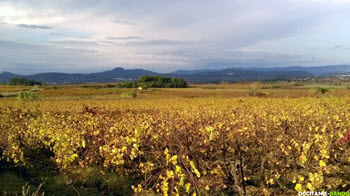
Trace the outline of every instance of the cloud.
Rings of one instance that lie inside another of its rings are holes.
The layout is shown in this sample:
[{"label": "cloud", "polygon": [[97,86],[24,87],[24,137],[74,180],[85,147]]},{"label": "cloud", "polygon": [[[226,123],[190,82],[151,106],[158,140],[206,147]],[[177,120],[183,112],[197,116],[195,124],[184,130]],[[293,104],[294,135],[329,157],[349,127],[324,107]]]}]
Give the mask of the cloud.
[{"label": "cloud", "polygon": [[126,47],[134,46],[135,47],[153,47],[162,46],[166,47],[177,46],[186,46],[196,43],[195,41],[172,40],[162,39],[155,39],[147,40],[141,37],[133,36],[130,36],[126,37],[107,37],[106,40],[101,41],[100,43],[123,46]]},{"label": "cloud", "polygon": [[142,37],[134,36],[129,36],[125,37],[108,37],[105,39],[110,40],[142,40],[143,38]]},{"label": "cloud", "polygon": [[35,25],[21,24],[16,25],[19,27],[33,29],[44,29],[46,30],[53,29],[52,27],[43,25]]},{"label": "cloud", "polygon": [[113,23],[119,24],[130,25],[134,25],[136,24],[127,21],[121,20],[113,20]]},{"label": "cloud", "polygon": [[[30,44],[10,41],[0,40],[0,59],[2,59],[1,66],[1,71],[9,71],[23,74],[27,73],[50,72],[54,71],[67,72],[82,72],[86,73],[90,70],[97,70],[106,69],[106,64],[110,63],[110,61],[100,59],[97,50],[87,49],[75,47],[70,48],[51,44]],[[101,68],[95,68],[96,64],[102,66]],[[87,62],[81,63],[81,59]]]},{"label": "cloud", "polygon": [[127,45],[142,46],[182,46],[187,45],[193,42],[191,41],[172,40],[160,39],[157,39],[153,40],[137,41],[133,41],[127,42]]},{"label": "cloud", "polygon": [[337,45],[331,48],[333,49],[337,49],[340,50],[338,49],[343,50],[347,50],[345,51],[350,50],[350,47],[345,45]]},{"label": "cloud", "polygon": [[332,47],[334,49],[338,49],[343,48],[345,47],[341,45],[337,45]]},{"label": "cloud", "polygon": [[98,50],[90,49],[75,48],[63,48],[65,49],[76,52],[89,53],[93,53],[100,52]]},{"label": "cloud", "polygon": [[[350,2],[343,0],[339,1],[315,0],[306,1],[294,0],[263,0],[241,1],[217,0],[214,4],[211,0],[193,1],[182,0],[176,1],[150,0],[141,2],[108,0],[104,1],[86,0],[39,1],[35,0],[22,1],[2,0],[0,4],[0,22],[8,25],[0,25],[0,40],[6,40],[11,42],[0,46],[0,58],[2,62],[0,70],[7,69],[21,69],[19,65],[23,65],[23,70],[37,69],[75,71],[80,69],[93,71],[110,67],[119,66],[130,68],[140,67],[157,71],[168,71],[181,68],[185,69],[240,65],[245,66],[273,66],[304,65],[345,63],[350,62],[350,57],[345,50],[335,50],[350,46],[347,36],[350,32],[350,24],[347,20],[350,16]],[[17,26],[23,28],[19,32]]]},{"label": "cloud", "polygon": [[47,43],[55,44],[60,45],[77,45],[81,46],[82,45],[86,46],[93,45],[97,45],[98,43],[94,41],[86,40],[59,40],[55,41],[48,41]]}]

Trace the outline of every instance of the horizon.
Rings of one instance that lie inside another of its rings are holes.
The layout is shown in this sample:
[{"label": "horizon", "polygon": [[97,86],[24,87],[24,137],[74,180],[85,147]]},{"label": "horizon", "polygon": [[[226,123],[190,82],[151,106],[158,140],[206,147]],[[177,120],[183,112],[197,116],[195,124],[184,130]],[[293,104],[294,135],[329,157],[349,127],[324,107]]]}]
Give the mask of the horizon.
[{"label": "horizon", "polygon": [[22,1],[2,0],[0,4],[0,70],[26,75],[30,74],[50,72],[75,73],[89,73],[113,69],[117,64],[127,69],[143,69],[164,73],[181,70],[220,69],[235,67],[277,67],[335,65],[350,64],[350,41],[347,37],[350,32],[350,25],[347,20],[350,16],[350,1],[344,0],[337,1],[317,0],[304,1],[296,0],[279,1],[275,0],[253,1],[248,2],[221,0],[215,2],[207,1],[164,1],[154,0],[138,3],[106,0],[102,1],[41,1],[36,0]]},{"label": "horizon", "polygon": [[141,68],[134,68],[116,67],[105,70],[100,70],[89,72],[63,72],[55,71],[41,72],[24,74],[3,70],[5,71],[0,70],[0,74],[8,73],[16,75],[25,76],[27,76],[39,74],[56,73],[63,74],[90,74],[108,71],[112,71],[112,70],[120,68],[124,70],[143,70],[161,74],[167,74],[179,71],[192,71],[211,70],[216,71],[228,69],[255,69],[264,68],[268,69],[285,68],[294,68],[292,67],[298,68],[296,67],[305,68],[318,68],[323,67],[342,66],[350,66],[350,63],[349,65],[343,64],[340,64],[336,65],[325,65],[305,66],[286,66],[266,67],[228,67],[220,68],[214,69],[216,68],[211,68],[205,69],[207,68],[201,69],[180,69],[166,72],[162,72],[154,71],[149,69]]}]

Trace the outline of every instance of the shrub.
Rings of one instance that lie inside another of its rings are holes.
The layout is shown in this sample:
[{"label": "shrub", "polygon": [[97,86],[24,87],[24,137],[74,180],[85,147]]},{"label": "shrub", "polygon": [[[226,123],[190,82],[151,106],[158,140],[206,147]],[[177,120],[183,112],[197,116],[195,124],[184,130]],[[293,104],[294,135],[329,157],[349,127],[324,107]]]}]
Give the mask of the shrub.
[{"label": "shrub", "polygon": [[258,86],[256,85],[258,84],[253,83],[249,88],[248,92],[248,96],[262,96],[266,95],[265,93],[261,92]]},{"label": "shrub", "polygon": [[342,84],[340,80],[335,80],[334,83],[334,85],[339,86]]},{"label": "shrub", "polygon": [[44,191],[43,193],[40,193],[40,190],[43,184],[40,184],[33,193],[32,191],[31,193],[30,186],[27,184],[29,183],[25,184],[22,188],[22,196],[43,196],[45,195]]},{"label": "shrub", "polygon": [[271,86],[271,88],[276,89],[276,88],[280,88],[282,86],[276,85],[275,84]]},{"label": "shrub", "polygon": [[38,100],[39,98],[36,92],[30,91],[21,91],[20,93],[19,91],[17,98],[22,101],[31,101]]},{"label": "shrub", "polygon": [[313,87],[315,88],[311,88],[310,91],[315,93],[319,93],[319,92],[323,94],[326,94],[324,93],[328,92],[332,90],[329,88],[317,87]]},{"label": "shrub", "polygon": [[292,81],[291,83],[290,81],[290,86],[303,86],[303,84],[299,82]]},{"label": "shrub", "polygon": [[107,84],[103,87],[106,88],[114,88],[116,86],[111,84]]},{"label": "shrub", "polygon": [[137,94],[134,92],[123,92],[121,95],[121,97],[126,98],[133,98],[137,97]]},{"label": "shrub", "polygon": [[33,91],[37,91],[41,90],[39,86],[37,85],[33,85],[35,86],[31,86],[33,87],[29,90]]}]

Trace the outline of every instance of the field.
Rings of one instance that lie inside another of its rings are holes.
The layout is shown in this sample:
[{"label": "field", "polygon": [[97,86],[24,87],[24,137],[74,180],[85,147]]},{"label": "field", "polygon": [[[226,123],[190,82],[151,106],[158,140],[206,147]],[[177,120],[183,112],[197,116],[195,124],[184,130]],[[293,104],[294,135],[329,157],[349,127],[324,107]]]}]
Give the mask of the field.
[{"label": "field", "polygon": [[[321,86],[313,83],[244,83],[240,84],[201,84],[182,89],[152,89],[144,90],[115,88],[104,84],[47,86],[33,88],[40,98],[34,101],[19,100],[15,97],[17,92],[31,87],[10,86],[4,85],[0,86],[0,92],[3,96],[0,100],[0,152],[1,156],[0,177],[0,186],[1,194],[15,195],[22,193],[22,188],[26,183],[32,192],[37,189],[47,195],[221,195],[297,195],[299,191],[350,191],[350,91],[345,84],[336,86],[331,84],[322,86],[333,89],[324,94],[310,91],[310,88]],[[122,94],[133,92],[137,95],[134,99]]]}]

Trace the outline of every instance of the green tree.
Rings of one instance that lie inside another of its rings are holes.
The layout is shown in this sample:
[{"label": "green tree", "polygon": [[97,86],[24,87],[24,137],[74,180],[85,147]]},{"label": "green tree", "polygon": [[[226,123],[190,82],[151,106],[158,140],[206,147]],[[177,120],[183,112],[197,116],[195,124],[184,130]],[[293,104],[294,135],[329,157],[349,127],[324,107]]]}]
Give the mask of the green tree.
[{"label": "green tree", "polygon": [[12,78],[9,82],[10,85],[20,85],[27,86],[42,85],[42,83],[37,81],[26,79],[28,78]]},{"label": "green tree", "polygon": [[125,82],[119,83],[118,82],[117,87],[122,88],[135,88],[139,87],[152,88],[187,88],[187,84],[186,81],[180,78],[175,78],[159,76],[151,76],[145,75],[140,77],[137,81],[129,82]]}]

